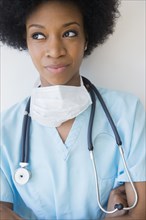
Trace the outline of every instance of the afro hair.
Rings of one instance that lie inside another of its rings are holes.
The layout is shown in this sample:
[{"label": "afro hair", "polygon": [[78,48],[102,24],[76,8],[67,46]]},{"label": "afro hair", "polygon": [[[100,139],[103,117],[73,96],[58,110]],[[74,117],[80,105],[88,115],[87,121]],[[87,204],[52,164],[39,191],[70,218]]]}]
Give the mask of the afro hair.
[{"label": "afro hair", "polygon": [[[90,55],[94,48],[103,43],[107,39],[109,35],[113,33],[116,20],[119,16],[118,5],[119,7],[119,0],[63,0],[59,1],[67,1],[67,2],[71,1],[78,6],[83,16],[84,26],[86,34],[88,37],[88,47],[84,54],[85,56]],[[30,13],[36,9],[36,7],[45,2],[50,1],[54,1],[52,0],[0,0],[0,40],[2,43],[19,50],[27,50],[27,45],[25,35],[26,37],[26,20]]]}]

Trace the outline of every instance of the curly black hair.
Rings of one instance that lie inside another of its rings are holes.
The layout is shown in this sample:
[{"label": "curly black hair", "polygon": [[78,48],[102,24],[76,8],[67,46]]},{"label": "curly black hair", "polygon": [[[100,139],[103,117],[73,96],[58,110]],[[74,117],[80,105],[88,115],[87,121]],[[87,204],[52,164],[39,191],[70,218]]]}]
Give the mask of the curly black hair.
[{"label": "curly black hair", "polygon": [[[107,39],[109,35],[113,33],[116,20],[119,16],[118,5],[119,7],[120,0],[59,0],[61,1],[65,1],[69,2],[70,1],[77,5],[81,11],[83,18],[85,31],[88,37],[88,47],[85,52],[84,56],[91,54],[92,50],[96,47],[101,44]],[[2,43],[12,47],[16,49],[27,50],[27,45],[25,35],[26,37],[26,20],[29,14],[38,7],[41,3],[49,1],[49,0],[0,0],[0,40]]]}]

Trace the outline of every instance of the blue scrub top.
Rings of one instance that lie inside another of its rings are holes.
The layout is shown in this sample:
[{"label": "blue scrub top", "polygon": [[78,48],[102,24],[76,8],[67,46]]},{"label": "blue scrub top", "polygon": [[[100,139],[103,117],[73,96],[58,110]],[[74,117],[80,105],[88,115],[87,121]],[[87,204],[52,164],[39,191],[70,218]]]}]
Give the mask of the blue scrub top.
[{"label": "blue scrub top", "polygon": [[[32,176],[28,183],[22,186],[17,184],[14,179],[14,175],[15,171],[19,166],[21,151],[21,141],[23,117],[28,98],[14,106],[2,114],[1,154],[1,201],[10,202],[14,204],[14,209],[23,219],[56,220],[77,220],[96,219],[101,220],[105,216],[99,208],[97,203],[96,196],[95,182],[91,160],[89,154],[87,143],[87,133],[90,114],[91,106],[76,118],[65,143],[61,139],[56,129],[43,126],[34,121],[31,121],[30,132],[29,136],[30,142],[30,152],[29,169],[31,170]],[[119,132],[122,140],[126,159],[133,181],[138,182],[146,180],[145,167],[145,115],[143,107],[137,98],[130,94],[107,90],[103,89],[99,89],[106,103]],[[129,182],[125,173],[119,151],[115,141],[113,132],[98,100],[96,101],[96,112],[94,122],[92,135],[97,172],[98,172],[101,201],[102,206],[106,208],[109,195],[111,190],[124,182]]]}]

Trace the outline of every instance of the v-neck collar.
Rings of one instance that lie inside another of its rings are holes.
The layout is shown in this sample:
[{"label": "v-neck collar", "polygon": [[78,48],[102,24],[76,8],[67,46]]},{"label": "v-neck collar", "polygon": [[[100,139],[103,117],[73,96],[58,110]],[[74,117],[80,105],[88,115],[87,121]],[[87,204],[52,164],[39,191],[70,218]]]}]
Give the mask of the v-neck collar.
[{"label": "v-neck collar", "polygon": [[64,160],[67,160],[68,157],[73,148],[77,145],[75,144],[78,140],[82,126],[83,126],[84,116],[86,111],[84,111],[84,112],[77,116],[74,121],[72,126],[67,137],[66,141],[64,143],[60,136],[56,128],[51,128],[53,138],[54,136],[55,138],[54,142],[55,142],[58,149],[62,154],[63,152],[63,156]]}]

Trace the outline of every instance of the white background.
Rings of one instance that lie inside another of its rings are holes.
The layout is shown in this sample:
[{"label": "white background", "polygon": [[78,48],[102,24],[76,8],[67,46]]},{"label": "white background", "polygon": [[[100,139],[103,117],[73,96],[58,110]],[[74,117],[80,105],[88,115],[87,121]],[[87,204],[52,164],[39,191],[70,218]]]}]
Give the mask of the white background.
[{"label": "white background", "polygon": [[[81,69],[81,74],[87,76],[96,86],[109,88],[118,90],[127,91],[134,94],[139,97],[145,106],[145,4],[146,4],[145,0],[123,0],[120,7],[121,16],[118,20],[114,34],[107,40],[105,44],[95,49],[92,55],[84,60]],[[6,109],[30,94],[33,86],[38,76],[38,74],[33,65],[29,56],[26,52],[21,52],[10,49],[4,46],[1,46],[1,110]]]}]

